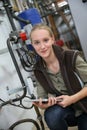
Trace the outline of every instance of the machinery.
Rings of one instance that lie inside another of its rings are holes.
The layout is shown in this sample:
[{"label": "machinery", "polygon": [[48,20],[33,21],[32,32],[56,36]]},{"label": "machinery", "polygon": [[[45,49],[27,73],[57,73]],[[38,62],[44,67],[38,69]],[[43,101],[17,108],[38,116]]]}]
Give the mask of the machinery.
[{"label": "machinery", "polygon": [[[15,94],[15,97],[13,98],[8,99],[10,100],[4,101],[1,97],[0,100],[0,109],[6,105],[8,104],[13,106],[25,109],[32,109],[33,106],[35,110],[39,121],[39,123],[33,119],[27,118],[29,119],[24,119],[13,123],[8,129],[9,130],[13,130],[16,126],[21,124],[24,123],[28,122],[33,124],[37,130],[40,130],[40,127],[43,130],[44,130],[44,124],[42,120],[42,117],[38,108],[35,106],[31,104],[29,105],[31,106],[26,106],[25,100],[35,99],[36,97],[33,93],[34,82],[35,82],[33,78],[32,77],[32,72],[34,68],[33,67],[36,61],[37,59],[38,61],[38,57],[35,53],[33,47],[29,44],[26,43],[27,39],[28,39],[27,34],[25,31],[25,30],[22,29],[18,31],[15,25],[14,20],[14,19],[22,22],[27,25],[28,24],[30,24],[30,21],[28,20],[26,20],[15,15],[12,9],[12,7],[9,0],[2,0],[4,6],[10,22],[12,27],[12,30],[10,34],[9,33],[9,38],[7,40],[7,46],[12,59],[16,70],[21,83],[21,87],[13,89],[9,89],[9,87],[7,87],[7,91],[9,95]],[[31,73],[31,76],[29,77],[27,77],[26,82],[24,79],[20,70],[19,64],[18,63],[17,58],[19,58],[22,66],[26,72]],[[18,94],[21,92],[22,92],[22,94]]]}]

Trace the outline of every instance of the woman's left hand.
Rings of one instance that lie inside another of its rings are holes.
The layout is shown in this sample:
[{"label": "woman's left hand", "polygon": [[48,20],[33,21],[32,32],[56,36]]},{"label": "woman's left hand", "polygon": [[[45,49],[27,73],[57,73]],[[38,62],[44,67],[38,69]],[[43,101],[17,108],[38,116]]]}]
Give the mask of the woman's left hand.
[{"label": "woman's left hand", "polygon": [[64,95],[56,97],[57,103],[59,105],[63,107],[64,108],[72,104],[73,103],[73,99],[72,96]]}]

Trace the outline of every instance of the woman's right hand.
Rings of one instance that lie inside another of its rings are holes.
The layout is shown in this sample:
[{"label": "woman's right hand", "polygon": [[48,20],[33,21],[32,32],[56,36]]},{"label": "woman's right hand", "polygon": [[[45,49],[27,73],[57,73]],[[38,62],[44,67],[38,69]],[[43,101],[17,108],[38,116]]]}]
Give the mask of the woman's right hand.
[{"label": "woman's right hand", "polygon": [[56,97],[49,97],[47,102],[42,103],[44,102],[42,102],[42,98],[39,99],[39,102],[33,102],[34,105],[42,109],[45,109],[53,105],[57,104]]}]

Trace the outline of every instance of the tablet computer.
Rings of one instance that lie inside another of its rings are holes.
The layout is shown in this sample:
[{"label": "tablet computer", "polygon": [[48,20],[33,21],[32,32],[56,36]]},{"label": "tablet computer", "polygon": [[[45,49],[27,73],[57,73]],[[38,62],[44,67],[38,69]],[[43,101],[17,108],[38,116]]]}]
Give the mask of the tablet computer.
[{"label": "tablet computer", "polygon": [[[41,100],[39,99],[32,99],[28,100],[28,102],[39,102]],[[44,101],[45,103],[48,102],[48,99],[41,99],[43,103]]]}]

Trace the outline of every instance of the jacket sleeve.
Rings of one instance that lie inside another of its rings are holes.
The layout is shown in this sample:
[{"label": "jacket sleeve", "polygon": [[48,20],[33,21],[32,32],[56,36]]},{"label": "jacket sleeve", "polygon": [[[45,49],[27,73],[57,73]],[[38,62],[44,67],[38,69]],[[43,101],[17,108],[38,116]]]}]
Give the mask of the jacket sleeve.
[{"label": "jacket sleeve", "polygon": [[84,60],[81,56],[78,55],[76,61],[76,69],[78,72],[83,81],[85,85],[83,86],[87,86],[87,62],[85,61]]}]

